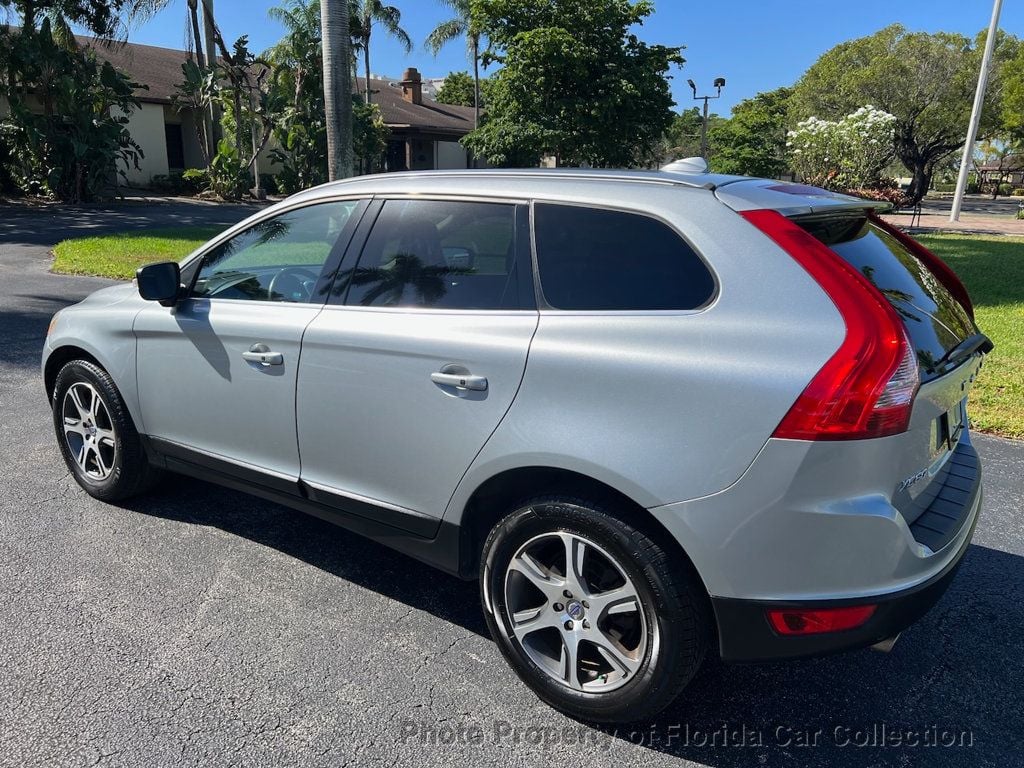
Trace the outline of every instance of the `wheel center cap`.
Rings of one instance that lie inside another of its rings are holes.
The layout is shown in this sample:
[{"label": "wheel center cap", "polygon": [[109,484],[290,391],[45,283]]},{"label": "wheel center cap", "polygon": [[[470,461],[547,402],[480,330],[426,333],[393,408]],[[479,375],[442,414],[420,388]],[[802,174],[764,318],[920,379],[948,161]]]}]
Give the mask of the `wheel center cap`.
[{"label": "wheel center cap", "polygon": [[86,434],[90,437],[94,437],[97,432],[97,427],[93,426],[94,425],[90,425],[85,428]]},{"label": "wheel center cap", "polygon": [[574,600],[569,602],[566,606],[566,614],[572,619],[576,621],[582,620],[585,615],[585,610],[583,605],[579,602]]}]

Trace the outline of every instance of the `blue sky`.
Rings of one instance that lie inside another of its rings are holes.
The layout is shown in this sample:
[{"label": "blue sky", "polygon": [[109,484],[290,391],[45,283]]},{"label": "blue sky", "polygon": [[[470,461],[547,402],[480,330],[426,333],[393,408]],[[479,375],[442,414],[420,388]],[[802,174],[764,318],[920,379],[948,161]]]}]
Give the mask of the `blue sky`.
[{"label": "blue sky", "polygon": [[[820,54],[839,42],[871,33],[897,21],[912,29],[932,32],[942,30],[974,35],[989,24],[992,0],[858,0],[854,3],[829,0],[724,0],[697,2],[686,0],[655,0],[656,12],[638,32],[648,42],[685,46],[686,65],[673,71],[672,87],[679,109],[692,105],[687,77],[709,90],[714,77],[724,76],[728,83],[714,109],[725,115],[737,101],[762,91],[793,83]],[[434,0],[390,0],[402,10],[403,24],[418,47],[409,55],[380,33],[372,47],[374,72],[398,76],[408,66],[417,66],[425,76],[442,76],[452,70],[469,68],[464,46],[456,41],[435,59],[422,47],[422,41],[437,22],[446,18],[449,11]],[[267,9],[277,4],[277,0],[214,0],[218,21],[229,42],[242,34],[249,34],[252,50],[261,51],[275,42],[282,31],[267,15]],[[130,41],[169,47],[184,47],[186,23],[186,0],[172,0],[160,14],[130,32]],[[1024,36],[1024,3],[1010,2],[1004,5],[1000,27],[1019,36]]]}]

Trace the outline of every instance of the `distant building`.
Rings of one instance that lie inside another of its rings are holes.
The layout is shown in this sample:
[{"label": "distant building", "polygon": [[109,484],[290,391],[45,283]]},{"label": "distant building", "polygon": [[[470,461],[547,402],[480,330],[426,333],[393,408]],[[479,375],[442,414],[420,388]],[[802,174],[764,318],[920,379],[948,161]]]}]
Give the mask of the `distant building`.
[{"label": "distant building", "polygon": [[[128,130],[144,152],[139,168],[128,169],[127,184],[134,186],[148,186],[154,176],[205,166],[195,128],[196,117],[190,109],[177,110],[171,103],[183,78],[182,65],[190,56],[187,51],[129,43],[109,47],[97,44],[93,38],[79,36],[80,45],[92,47],[97,55],[145,87],[135,92],[142,106],[129,115]],[[423,81],[416,68],[409,68],[399,81],[371,78],[372,101],[379,105],[391,133],[384,161],[386,171],[466,168],[468,164],[467,153],[457,141],[473,129],[473,108],[439,104],[424,94]],[[260,170],[273,173],[273,164],[261,157]],[[360,93],[364,90],[365,78],[359,78],[354,86]]]}]

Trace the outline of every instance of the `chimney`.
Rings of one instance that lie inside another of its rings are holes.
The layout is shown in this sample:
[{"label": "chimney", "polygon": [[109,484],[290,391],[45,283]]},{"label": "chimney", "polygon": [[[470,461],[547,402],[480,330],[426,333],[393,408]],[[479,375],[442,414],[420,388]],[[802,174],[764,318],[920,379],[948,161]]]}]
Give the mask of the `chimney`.
[{"label": "chimney", "polygon": [[422,104],[422,82],[421,75],[415,67],[411,67],[406,69],[403,75],[401,83],[403,100],[418,105]]}]

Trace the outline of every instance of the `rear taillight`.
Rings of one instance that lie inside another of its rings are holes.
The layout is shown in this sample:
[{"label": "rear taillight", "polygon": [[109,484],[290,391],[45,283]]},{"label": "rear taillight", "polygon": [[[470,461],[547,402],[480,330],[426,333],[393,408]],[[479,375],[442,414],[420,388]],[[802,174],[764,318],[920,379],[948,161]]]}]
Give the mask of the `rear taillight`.
[{"label": "rear taillight", "polygon": [[872,213],[870,217],[874,224],[894,237],[908,250],[924,264],[927,268],[955,299],[961,304],[973,321],[974,317],[973,305],[966,288],[952,269],[940,258],[920,243],[899,229]]},{"label": "rear taillight", "polygon": [[899,316],[883,295],[858,271],[812,235],[775,210],[756,210],[742,213],[745,218],[779,245],[811,275],[835,304],[846,326],[846,335],[839,348],[815,376],[787,413],[772,435],[779,438],[809,440],[841,440],[879,437],[901,433],[907,429],[919,380],[917,361]]},{"label": "rear taillight", "polygon": [[771,609],[766,612],[770,624],[777,633],[784,635],[805,635],[848,630],[861,626],[867,622],[876,611],[876,605],[861,605],[835,608],[817,609]]}]

